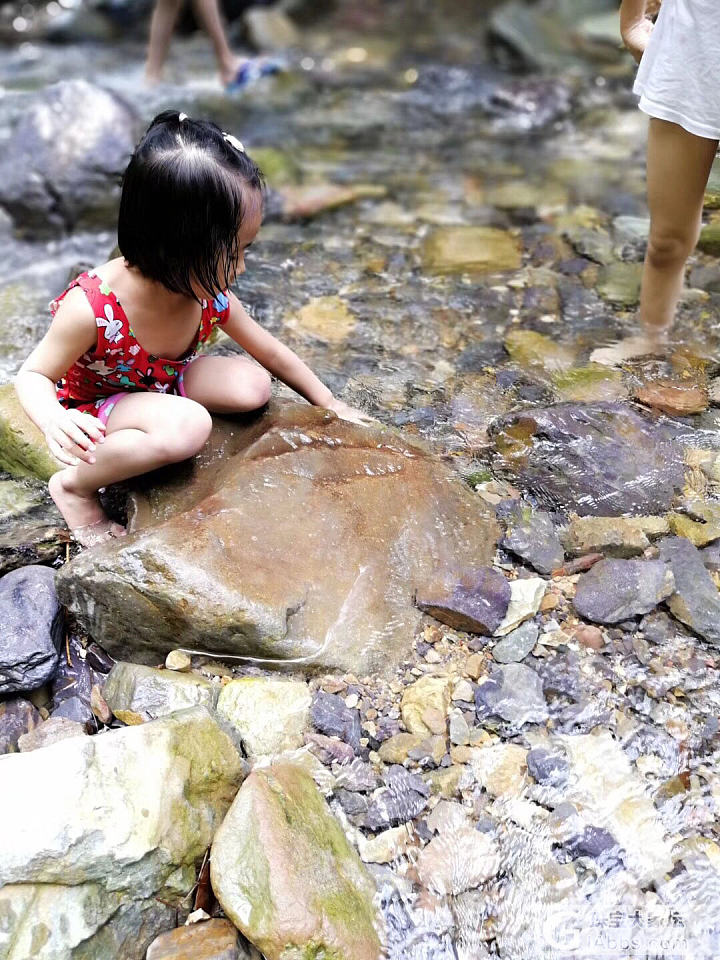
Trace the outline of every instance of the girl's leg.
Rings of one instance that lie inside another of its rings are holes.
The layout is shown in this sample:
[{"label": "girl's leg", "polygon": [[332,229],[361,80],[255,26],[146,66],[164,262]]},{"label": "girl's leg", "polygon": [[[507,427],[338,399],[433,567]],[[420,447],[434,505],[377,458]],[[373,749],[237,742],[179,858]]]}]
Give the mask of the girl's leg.
[{"label": "girl's leg", "polygon": [[142,392],[130,394],[118,401],[108,417],[105,441],[96,445],[94,464],[82,463],[62,470],[52,476],[49,483],[50,493],[68,525],[81,543],[95,542],[108,535],[121,535],[122,529],[112,523],[101,508],[97,493],[99,488],[149,471],[170,463],[182,461],[198,452],[208,438],[212,424],[210,415],[201,405],[187,398]]},{"label": "girl's leg", "polygon": [[173,31],[184,0],[156,0],[150,27],[148,51],[145,72],[146,78],[149,83],[156,83],[160,81],[164,64],[166,60]]},{"label": "girl's leg", "polygon": [[226,85],[232,82],[236,74],[241,61],[232,51],[228,43],[217,0],[192,0],[196,16],[200,24],[206,31],[211,41],[215,54],[222,83]]},{"label": "girl's leg", "polygon": [[261,366],[241,357],[220,357],[204,356],[193,361],[184,369],[181,386],[185,395],[215,413],[234,413],[255,410],[265,405],[271,396],[271,380],[266,370]]},{"label": "girl's leg", "polygon": [[645,333],[652,336],[667,330],[672,323],[683,283],[685,264],[697,241],[700,229],[704,194],[718,142],[692,135],[676,124],[653,118],[650,122],[647,158],[648,200],[651,218],[650,234],[642,279],[640,317]]}]

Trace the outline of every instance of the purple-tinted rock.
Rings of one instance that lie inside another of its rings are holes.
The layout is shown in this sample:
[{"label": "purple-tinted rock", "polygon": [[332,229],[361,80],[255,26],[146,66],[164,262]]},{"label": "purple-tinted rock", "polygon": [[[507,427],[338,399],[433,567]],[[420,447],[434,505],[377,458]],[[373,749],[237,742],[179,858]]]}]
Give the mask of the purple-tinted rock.
[{"label": "purple-tinted rock", "polygon": [[312,754],[324,764],[329,765],[333,763],[348,764],[355,758],[355,752],[350,745],[340,740],[315,733],[305,734],[305,742]]},{"label": "purple-tinted rock", "polygon": [[0,579],[0,684],[0,694],[33,690],[47,682],[54,674],[58,665],[58,652],[62,638],[62,611],[55,592],[54,571],[48,567],[30,566],[14,570]]},{"label": "purple-tinted rock", "polygon": [[676,494],[682,490],[685,476],[684,453],[680,426],[654,420],[618,403],[603,403],[583,405],[567,403],[517,412],[496,421],[490,431],[495,441],[497,453],[493,463],[493,472],[508,477],[550,509],[568,508],[583,516],[659,514],[669,509]]},{"label": "purple-tinted rock", "polygon": [[680,537],[671,537],[663,540],[659,547],[661,559],[669,564],[675,579],[675,593],[669,600],[668,605],[673,615],[692,630],[713,645],[720,645],[720,593],[705,566],[699,550],[687,539]]},{"label": "purple-tinted rock", "polygon": [[526,758],[528,772],[540,784],[558,785],[564,782],[567,778],[569,766],[568,761],[561,755],[542,747],[536,747],[529,751]]},{"label": "purple-tinted rock", "polygon": [[481,722],[489,717],[499,717],[517,727],[530,723],[542,723],[548,718],[548,709],[543,693],[542,681],[536,672],[523,663],[510,663],[495,671],[491,677],[476,688],[475,697],[477,718]]},{"label": "purple-tinted rock", "polygon": [[469,573],[462,578],[461,582],[452,584],[440,583],[417,596],[416,603],[419,608],[454,629],[491,636],[505,617],[510,601],[511,591],[507,579],[498,570],[483,567]]},{"label": "purple-tinted rock", "polygon": [[10,752],[14,752],[17,748],[19,738],[40,724],[42,720],[40,713],[30,702],[22,698],[15,698],[0,702],[0,755]]},{"label": "purple-tinted rock", "polygon": [[[599,623],[618,623],[632,617],[648,613],[675,591],[675,581],[671,570],[662,560],[606,559],[597,563],[579,579],[574,600],[575,609],[584,618]],[[710,578],[702,565],[702,561],[698,560],[701,570]],[[720,597],[717,602],[720,610]]]},{"label": "purple-tinted rock", "polygon": [[311,710],[311,720],[315,728],[325,735],[338,737],[357,751],[360,745],[361,730],[360,715],[358,709],[348,708],[340,696],[320,690],[314,694]]},{"label": "purple-tinted rock", "polygon": [[392,765],[386,773],[385,778],[386,785],[373,793],[370,797],[363,824],[367,829],[378,831],[412,820],[426,808],[430,789],[419,775],[411,773],[399,765]]},{"label": "purple-tinted rock", "polygon": [[564,557],[564,550],[549,514],[545,512],[533,509],[527,504],[519,500],[509,500],[498,505],[497,516],[506,526],[505,534],[499,545],[528,563],[541,574],[549,574],[563,565]]},{"label": "purple-tinted rock", "polygon": [[60,657],[59,665],[51,685],[52,704],[51,711],[52,716],[63,716],[87,725],[92,722],[91,696],[93,686],[97,684],[102,688],[106,677],[91,667],[83,646],[78,637],[71,635]]},{"label": "purple-tinted rock", "polygon": [[595,859],[618,847],[618,843],[611,833],[601,827],[593,826],[586,826],[583,831],[566,842],[565,846],[573,857],[585,856]]}]

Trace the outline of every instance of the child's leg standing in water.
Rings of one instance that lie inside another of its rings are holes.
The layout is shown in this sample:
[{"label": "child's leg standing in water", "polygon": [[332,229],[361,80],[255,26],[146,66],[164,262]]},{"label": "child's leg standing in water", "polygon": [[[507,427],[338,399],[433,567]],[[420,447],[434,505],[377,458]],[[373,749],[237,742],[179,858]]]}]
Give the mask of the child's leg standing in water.
[{"label": "child's leg standing in water", "polygon": [[651,117],[650,122],[647,155],[647,188],[651,225],[641,287],[640,318],[643,329],[648,336],[655,337],[667,331],[672,324],[684,281],[685,265],[698,240],[700,230],[704,196],[718,141],[692,135],[677,124]]},{"label": "child's leg standing in water", "polygon": [[[160,81],[163,67],[167,57],[173,31],[183,4],[184,0],[157,0],[151,20],[146,70],[146,79],[152,84]],[[234,80],[242,60],[233,53],[228,43],[217,0],[193,0],[195,14],[200,24],[207,33],[212,43],[222,84],[226,86]]]},{"label": "child's leg standing in water", "polygon": [[686,261],[695,246],[700,232],[704,193],[720,137],[720,83],[717,79],[717,64],[720,51],[720,4],[715,0],[665,0],[655,26],[645,17],[652,7],[648,0],[622,0],[620,15],[623,41],[640,65],[633,91],[640,96],[640,108],[650,116],[647,158],[647,185],[651,225],[641,287],[640,319],[646,339],[657,340],[671,327],[683,284]]}]

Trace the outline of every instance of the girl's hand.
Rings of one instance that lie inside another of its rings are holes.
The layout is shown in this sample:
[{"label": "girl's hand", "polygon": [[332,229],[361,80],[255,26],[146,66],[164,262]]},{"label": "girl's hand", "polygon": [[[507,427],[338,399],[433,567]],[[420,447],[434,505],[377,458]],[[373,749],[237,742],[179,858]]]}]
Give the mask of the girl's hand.
[{"label": "girl's hand", "polygon": [[334,398],[325,407],[331,410],[340,418],[345,420],[363,425],[380,422],[374,418],[362,411],[352,407],[340,400]]},{"label": "girl's hand", "polygon": [[637,63],[639,63],[648,44],[654,27],[654,25],[650,20],[643,17],[640,21],[634,23],[622,30],[622,38],[626,47],[633,56]]},{"label": "girl's hand", "polygon": [[52,418],[45,430],[45,439],[51,452],[59,461],[68,465],[77,465],[81,460],[90,464],[95,462],[94,452],[96,443],[103,442],[105,437],[105,424],[90,414],[72,409],[68,410],[62,409],[59,413]]}]

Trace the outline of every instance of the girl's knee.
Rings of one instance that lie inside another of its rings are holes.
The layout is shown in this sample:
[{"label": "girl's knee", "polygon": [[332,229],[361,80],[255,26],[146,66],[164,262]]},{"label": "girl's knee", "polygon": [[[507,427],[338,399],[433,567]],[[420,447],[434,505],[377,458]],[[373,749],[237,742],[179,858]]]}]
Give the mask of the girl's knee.
[{"label": "girl's knee", "polygon": [[162,452],[163,457],[169,462],[177,462],[193,456],[203,447],[209,436],[212,428],[212,416],[201,404],[187,398],[178,398],[178,404],[173,416],[159,423],[153,431],[153,440]]},{"label": "girl's knee", "polygon": [[270,376],[265,369],[256,372],[252,383],[250,387],[250,397],[253,404],[252,410],[263,406],[269,402],[272,391],[272,385]]},{"label": "girl's knee", "polygon": [[664,269],[682,266],[690,255],[698,238],[688,233],[651,231],[648,242],[648,249],[647,253],[648,261],[657,269]]}]

